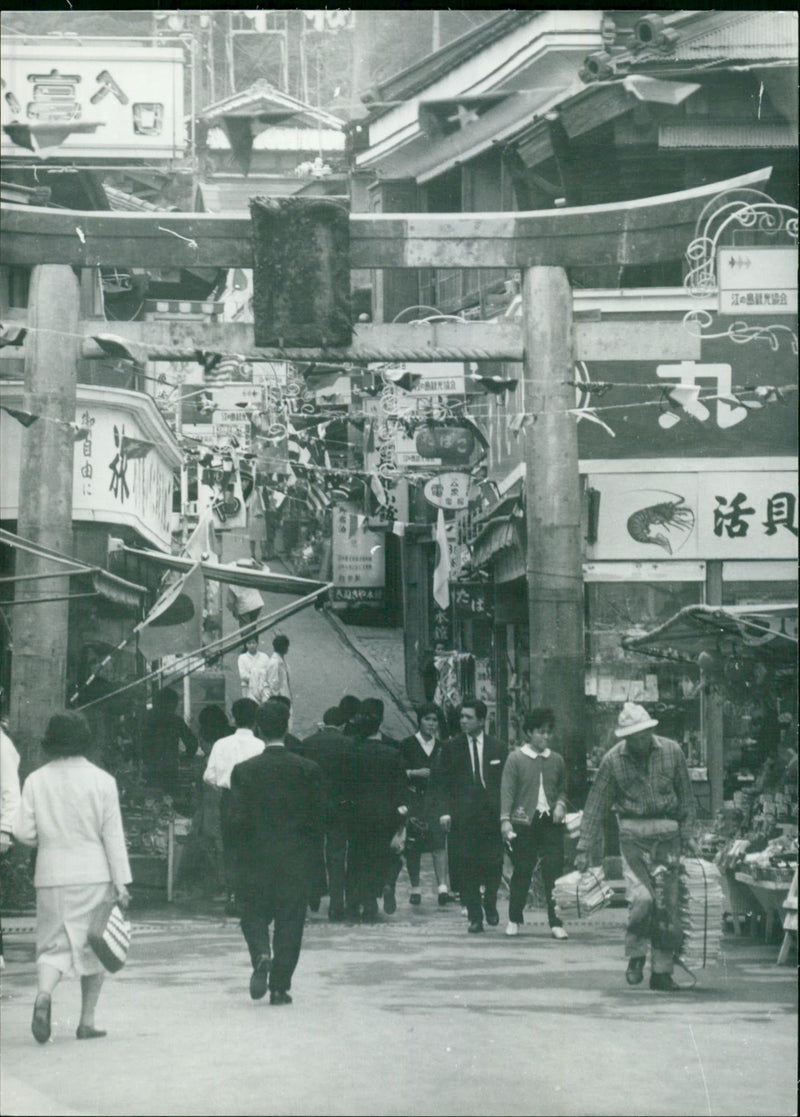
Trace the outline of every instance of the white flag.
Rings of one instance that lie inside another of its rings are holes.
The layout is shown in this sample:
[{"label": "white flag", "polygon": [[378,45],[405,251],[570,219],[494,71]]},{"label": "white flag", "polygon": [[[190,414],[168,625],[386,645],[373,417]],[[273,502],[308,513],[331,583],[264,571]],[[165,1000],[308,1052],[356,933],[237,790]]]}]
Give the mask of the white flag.
[{"label": "white flag", "polygon": [[436,603],[441,609],[448,609],[450,601],[449,588],[450,566],[450,559],[443,511],[440,507],[438,513],[436,531],[436,557],[433,581],[433,596]]}]

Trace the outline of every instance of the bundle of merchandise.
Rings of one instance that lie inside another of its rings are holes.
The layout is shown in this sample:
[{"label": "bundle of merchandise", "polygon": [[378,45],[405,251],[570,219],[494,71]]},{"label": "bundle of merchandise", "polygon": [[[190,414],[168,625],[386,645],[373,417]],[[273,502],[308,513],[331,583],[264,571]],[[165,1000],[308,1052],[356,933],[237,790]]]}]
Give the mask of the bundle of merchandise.
[{"label": "bundle of merchandise", "polygon": [[694,970],[714,964],[718,959],[720,952],[723,914],[725,906],[719,870],[713,863],[697,858],[683,858],[681,862],[679,882],[681,923],[683,934],[680,956],[680,960],[688,970]]},{"label": "bundle of merchandise", "polygon": [[574,915],[578,918],[586,918],[609,904],[614,895],[613,889],[606,882],[603,867],[589,868],[585,873],[574,871],[563,876],[556,880],[553,892],[554,901],[562,916]]},{"label": "bundle of merchandise", "polygon": [[580,833],[583,817],[583,811],[572,812],[566,814],[564,820],[568,836],[571,838],[577,839]]}]

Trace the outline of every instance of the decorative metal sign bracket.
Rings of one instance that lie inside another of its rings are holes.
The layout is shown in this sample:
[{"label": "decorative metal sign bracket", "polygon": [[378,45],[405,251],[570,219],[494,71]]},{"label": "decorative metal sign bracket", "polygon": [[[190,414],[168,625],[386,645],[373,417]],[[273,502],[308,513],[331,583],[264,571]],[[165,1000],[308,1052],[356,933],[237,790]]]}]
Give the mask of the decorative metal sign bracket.
[{"label": "decorative metal sign bracket", "polygon": [[[777,203],[768,195],[759,190],[741,188],[719,194],[709,201],[698,217],[694,236],[685,253],[689,268],[683,286],[692,297],[705,299],[720,294],[719,252],[728,247],[743,253],[775,248],[797,249],[798,231],[798,212],[796,208]],[[683,319],[684,327],[695,336],[703,338],[727,338],[738,345],[758,340],[767,342],[773,351],[778,350],[781,339],[789,339],[793,352],[798,353],[797,333],[789,326],[781,323],[760,323],[754,326],[742,319],[733,320],[723,331],[710,332],[719,322],[707,308],[697,308],[687,312]],[[782,292],[759,293],[752,296],[753,313],[781,313]],[[787,305],[786,314],[792,314],[794,307]]]}]

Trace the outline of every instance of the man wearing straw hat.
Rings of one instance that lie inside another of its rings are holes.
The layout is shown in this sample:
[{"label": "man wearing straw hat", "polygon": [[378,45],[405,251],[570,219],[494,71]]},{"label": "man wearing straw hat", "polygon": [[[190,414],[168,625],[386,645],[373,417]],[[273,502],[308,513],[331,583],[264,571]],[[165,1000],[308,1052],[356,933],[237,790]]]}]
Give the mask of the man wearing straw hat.
[{"label": "man wearing straw hat", "polygon": [[607,809],[613,809],[617,816],[629,908],[625,950],[628,961],[625,978],[630,985],[641,984],[649,943],[652,948],[650,989],[671,993],[681,989],[672,978],[673,961],[681,943],[677,869],[682,851],[697,853],[692,833],[695,821],[695,804],[687,764],[679,744],[651,732],[658,724],[641,705],[626,701],[620,713],[615,734],[619,741],[603,758],[586,802],[575,864],[580,872],[586,871],[594,853],[600,852]]}]

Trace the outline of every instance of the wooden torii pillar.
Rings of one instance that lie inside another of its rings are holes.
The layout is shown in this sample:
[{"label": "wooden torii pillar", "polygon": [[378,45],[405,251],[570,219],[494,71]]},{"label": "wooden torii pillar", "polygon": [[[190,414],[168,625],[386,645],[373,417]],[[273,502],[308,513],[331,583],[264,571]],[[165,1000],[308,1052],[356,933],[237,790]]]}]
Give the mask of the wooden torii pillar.
[{"label": "wooden torii pillar", "polygon": [[[576,422],[566,409],[575,404],[566,381],[572,380],[576,353],[571,290],[564,268],[594,265],[640,265],[682,258],[703,207],[718,194],[765,184],[770,169],[675,194],[608,205],[514,214],[350,215],[350,264],[352,268],[519,268],[523,274],[523,323],[521,345],[506,331],[501,345],[495,326],[475,322],[484,344],[451,345],[449,352],[423,340],[417,326],[394,327],[392,338],[373,327],[371,358],[429,360],[508,359],[509,349],[523,354],[526,409],[535,419],[526,431],[528,534],[527,576],[531,649],[531,700],[554,708],[571,777],[579,792],[585,780],[583,607]],[[5,264],[60,263],[83,267],[253,267],[250,215],[78,213],[3,204],[0,219]],[[261,349],[252,357],[298,359],[365,359],[364,331],[356,330],[354,343],[347,348],[314,350]],[[662,345],[654,355],[643,336],[616,350],[618,358],[639,359],[667,356]],[[683,334],[684,347],[673,337],[685,360],[698,356],[698,340]],[[195,346],[184,346],[182,359],[192,360]],[[603,359],[613,359],[607,341]],[[203,349],[211,343],[204,330]]]},{"label": "wooden torii pillar", "polygon": [[[22,538],[66,555],[72,553],[72,521],[74,430],[79,343],[78,330],[80,303],[79,283],[71,267],[45,264],[33,268],[30,286],[30,339],[25,347],[24,408],[40,417],[22,432],[17,529]],[[15,566],[17,600],[41,599],[45,594],[49,600],[13,609],[13,680],[9,712],[24,771],[37,765],[40,745],[49,716],[63,709],[66,678],[70,578],[53,576],[60,566],[29,551],[19,550]]]}]

